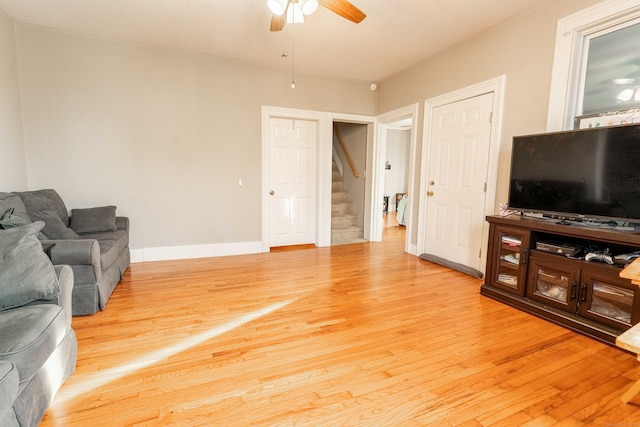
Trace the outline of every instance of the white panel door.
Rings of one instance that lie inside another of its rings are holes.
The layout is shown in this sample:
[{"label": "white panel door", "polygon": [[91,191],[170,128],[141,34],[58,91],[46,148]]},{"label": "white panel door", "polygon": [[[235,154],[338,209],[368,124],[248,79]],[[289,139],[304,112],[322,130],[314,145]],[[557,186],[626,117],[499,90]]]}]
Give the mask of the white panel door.
[{"label": "white panel door", "polygon": [[316,181],[316,122],[312,121],[272,118],[269,125],[270,133],[269,147],[270,155],[270,246],[280,246],[315,243]]},{"label": "white panel door", "polygon": [[433,108],[429,156],[429,176],[427,192],[427,217],[425,245],[428,253],[480,270],[481,262],[482,235],[484,220],[487,175],[491,132],[491,113],[493,101],[493,92],[483,95]]}]

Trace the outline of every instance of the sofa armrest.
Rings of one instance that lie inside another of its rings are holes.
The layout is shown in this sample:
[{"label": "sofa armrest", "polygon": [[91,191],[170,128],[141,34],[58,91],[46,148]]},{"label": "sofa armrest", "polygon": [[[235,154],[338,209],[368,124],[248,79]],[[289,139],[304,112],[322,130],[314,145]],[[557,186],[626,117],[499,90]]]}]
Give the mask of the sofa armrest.
[{"label": "sofa armrest", "polygon": [[25,305],[50,304],[55,304],[61,306],[64,310],[66,317],[68,327],[71,327],[72,315],[72,295],[74,284],[74,277],[72,268],[68,265],[53,265],[58,280],[60,291],[58,297],[50,299],[39,299],[31,302]]},{"label": "sofa armrest", "polygon": [[0,425],[5,426],[19,426],[15,414],[13,407],[13,404],[18,394],[19,388],[19,377],[17,369],[13,363],[6,361],[0,361]]},{"label": "sofa armrest", "polygon": [[60,288],[60,292],[57,303],[64,309],[67,315],[69,328],[71,326],[72,312],[72,294],[74,283],[73,269],[68,265],[54,265],[54,268],[57,275]]},{"label": "sofa armrest", "polygon": [[101,270],[100,257],[100,249],[98,241],[94,239],[71,239],[67,240],[43,240],[43,242],[50,242],[56,244],[49,250],[50,254],[51,260],[54,265],[94,265],[99,272]]},{"label": "sofa armrest", "polygon": [[129,218],[127,217],[121,216],[117,216],[116,219],[116,225],[119,230],[123,230],[127,232],[128,234],[129,230]]}]

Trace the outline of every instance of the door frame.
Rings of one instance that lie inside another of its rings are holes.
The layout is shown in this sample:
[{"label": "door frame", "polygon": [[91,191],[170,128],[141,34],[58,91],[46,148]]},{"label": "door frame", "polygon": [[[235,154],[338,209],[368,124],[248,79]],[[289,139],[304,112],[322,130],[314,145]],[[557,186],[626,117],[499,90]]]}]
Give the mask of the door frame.
[{"label": "door frame", "polygon": [[[429,166],[428,158],[431,147],[432,116],[434,108],[493,92],[493,99],[490,142],[487,175],[487,189],[486,193],[484,215],[490,215],[495,213],[496,191],[498,176],[498,165],[503,116],[504,97],[506,82],[506,75],[502,75],[492,79],[425,100],[420,180],[420,196],[418,218],[418,233],[417,249],[420,254],[428,252],[426,245],[427,204],[430,202],[424,190],[428,188]],[[486,271],[486,250],[488,242],[488,235],[489,225],[485,220],[482,230],[482,249],[480,265],[482,271]]]},{"label": "door frame", "polygon": [[[356,123],[369,125],[367,153],[373,139],[373,127],[375,123],[375,118],[370,116],[345,114],[288,108],[269,106],[261,106],[261,164],[262,168],[261,185],[262,252],[270,252],[270,227],[269,196],[270,162],[269,149],[270,145],[269,136],[269,123],[271,118],[280,118],[306,120],[317,122],[316,161],[316,220],[315,241],[316,247],[331,246],[331,209],[333,122],[336,121]],[[365,228],[367,225],[367,218],[365,218]]]},{"label": "door frame", "polygon": [[372,176],[373,180],[372,191],[371,216],[372,220],[371,233],[369,237],[369,241],[382,241],[383,221],[381,213],[383,208],[385,160],[387,141],[387,132],[391,124],[411,117],[412,121],[410,145],[408,196],[405,247],[405,252],[416,255],[416,246],[411,244],[411,238],[414,225],[412,212],[415,198],[411,197],[415,194],[415,176],[417,152],[417,127],[419,107],[419,103],[415,103],[377,116],[377,136],[373,149],[373,171]]}]

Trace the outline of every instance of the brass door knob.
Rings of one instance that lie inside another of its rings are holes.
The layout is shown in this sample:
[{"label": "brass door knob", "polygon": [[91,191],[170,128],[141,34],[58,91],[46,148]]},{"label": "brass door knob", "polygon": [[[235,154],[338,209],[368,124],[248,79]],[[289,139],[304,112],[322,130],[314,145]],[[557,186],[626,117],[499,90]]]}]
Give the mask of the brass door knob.
[{"label": "brass door knob", "polygon": [[427,193],[427,197],[428,195],[429,197],[434,195],[434,192],[432,191],[428,191]]}]

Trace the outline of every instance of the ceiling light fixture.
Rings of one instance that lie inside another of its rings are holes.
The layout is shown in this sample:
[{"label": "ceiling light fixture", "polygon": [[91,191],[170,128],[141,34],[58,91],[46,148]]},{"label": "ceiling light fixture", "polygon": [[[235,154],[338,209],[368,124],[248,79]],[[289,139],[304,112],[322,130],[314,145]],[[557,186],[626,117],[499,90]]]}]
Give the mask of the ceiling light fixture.
[{"label": "ceiling light fixture", "polygon": [[617,79],[613,79],[613,83],[617,85],[623,85],[630,84],[635,82],[635,79],[631,78],[615,78]]},{"label": "ceiling light fixture", "polygon": [[287,0],[268,0],[267,5],[270,11],[274,14],[278,16],[282,16],[285,12],[287,4]]},{"label": "ceiling light fixture", "polygon": [[618,94],[617,99],[624,102],[630,101],[634,94],[634,90],[629,88],[623,90]]},{"label": "ceiling light fixture", "polygon": [[318,0],[268,0],[267,5],[269,9],[274,15],[281,16],[286,13],[286,23],[304,23],[304,15],[309,15],[315,12],[318,7]]},{"label": "ceiling light fixture", "polygon": [[304,23],[304,16],[301,8],[298,2],[295,2],[290,3],[286,13],[286,22],[289,24],[293,24]]}]

